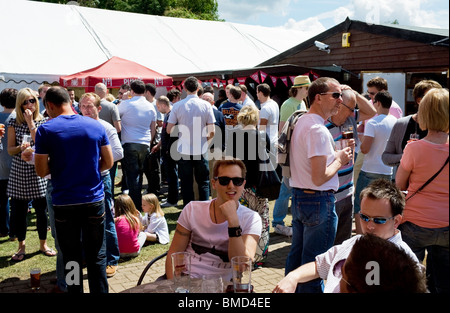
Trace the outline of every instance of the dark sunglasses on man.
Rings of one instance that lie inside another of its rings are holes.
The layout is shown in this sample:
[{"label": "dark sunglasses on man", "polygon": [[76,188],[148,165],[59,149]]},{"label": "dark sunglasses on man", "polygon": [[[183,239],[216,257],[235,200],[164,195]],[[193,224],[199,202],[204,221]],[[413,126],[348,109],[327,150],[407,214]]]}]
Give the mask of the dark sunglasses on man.
[{"label": "dark sunglasses on man", "polygon": [[340,99],[338,98],[342,97],[342,93],[336,92],[326,92],[324,93],[320,93],[320,95],[331,94],[331,96],[335,99]]},{"label": "dark sunglasses on man", "polygon": [[241,177],[233,177],[233,178],[225,176],[220,176],[222,177],[214,177],[214,180],[218,180],[220,185],[225,186],[226,186],[232,181],[234,186],[241,186],[243,183],[245,179]]},{"label": "dark sunglasses on man", "polygon": [[395,217],[390,217],[386,218],[382,217],[370,217],[360,212],[359,214],[361,218],[364,222],[368,222],[371,220],[376,224],[384,224],[389,220],[394,218]]}]

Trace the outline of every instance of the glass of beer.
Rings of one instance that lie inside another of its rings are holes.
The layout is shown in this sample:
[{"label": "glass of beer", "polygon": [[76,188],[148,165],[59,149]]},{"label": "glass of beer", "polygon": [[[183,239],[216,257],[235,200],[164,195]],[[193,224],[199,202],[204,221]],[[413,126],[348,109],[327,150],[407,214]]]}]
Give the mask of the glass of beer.
[{"label": "glass of beer", "polygon": [[39,268],[31,268],[30,271],[30,275],[31,287],[33,291],[36,291],[40,289],[40,281],[41,269]]}]

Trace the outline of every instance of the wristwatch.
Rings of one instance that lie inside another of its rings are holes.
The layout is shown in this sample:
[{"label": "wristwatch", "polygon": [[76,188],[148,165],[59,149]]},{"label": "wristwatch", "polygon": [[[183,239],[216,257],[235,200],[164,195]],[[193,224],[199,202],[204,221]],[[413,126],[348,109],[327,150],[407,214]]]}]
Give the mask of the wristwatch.
[{"label": "wristwatch", "polygon": [[228,230],[228,234],[230,238],[233,237],[240,237],[242,234],[242,230],[240,226],[236,227],[229,227]]}]

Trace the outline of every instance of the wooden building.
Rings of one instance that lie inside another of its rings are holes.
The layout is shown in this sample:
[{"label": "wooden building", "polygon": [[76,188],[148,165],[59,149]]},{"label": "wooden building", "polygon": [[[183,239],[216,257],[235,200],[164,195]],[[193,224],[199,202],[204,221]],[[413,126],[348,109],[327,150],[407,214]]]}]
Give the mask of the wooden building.
[{"label": "wooden building", "polygon": [[[271,66],[287,64],[324,71],[335,72],[340,82],[348,85],[360,92],[366,91],[366,84],[369,79],[375,76],[381,76],[387,79],[390,91],[398,104],[403,107],[405,115],[414,113],[417,109],[412,98],[412,90],[417,82],[423,79],[434,79],[448,89],[449,83],[449,31],[444,29],[430,29],[414,27],[405,27],[397,25],[383,25],[371,24],[347,18],[344,22],[264,62],[258,66]],[[318,50],[322,43],[327,45],[328,49]]]}]

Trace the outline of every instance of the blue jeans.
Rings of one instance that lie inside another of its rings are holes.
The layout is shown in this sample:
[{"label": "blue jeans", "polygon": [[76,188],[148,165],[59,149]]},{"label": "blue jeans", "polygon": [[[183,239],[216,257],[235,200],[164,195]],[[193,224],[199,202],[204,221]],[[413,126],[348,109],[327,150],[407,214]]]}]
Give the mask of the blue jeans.
[{"label": "blue jeans", "polygon": [[179,184],[178,173],[178,169],[177,162],[171,158],[170,154],[162,154],[162,159],[163,165],[160,167],[166,171],[166,177],[168,185],[168,191],[167,202],[174,204],[178,203]]},{"label": "blue jeans", "polygon": [[355,190],[354,201],[354,213],[356,214],[360,212],[360,194],[362,190],[366,187],[373,181],[380,178],[383,178],[390,181],[392,177],[392,175],[386,175],[373,173],[369,173],[361,170],[358,178]]},{"label": "blue jeans", "polygon": [[289,178],[283,177],[278,199],[276,200],[273,211],[273,215],[272,226],[275,228],[277,224],[284,225],[284,219],[288,213],[289,205],[289,200],[292,195],[292,189],[289,184]]},{"label": "blue jeans", "polygon": [[[55,221],[57,236],[63,256],[65,267],[66,280],[69,293],[83,293],[82,273],[83,255],[83,251],[86,260],[88,275],[89,288],[91,293],[108,293],[108,283],[106,273],[106,254],[105,231],[105,211],[104,200],[98,202],[74,205],[58,206],[54,205]],[[70,275],[76,279],[78,283],[69,282],[67,279]],[[78,273],[72,273],[77,269]]]},{"label": "blue jeans", "polygon": [[147,156],[149,152],[149,146],[144,144],[130,143],[125,143],[123,146],[124,153],[124,157],[121,161],[124,169],[126,180],[129,190],[129,195],[133,201],[136,207],[140,211],[142,211],[142,187],[144,164],[146,160]]},{"label": "blue jeans", "polygon": [[418,259],[422,262],[425,256],[425,251],[427,251],[427,277],[428,287],[431,293],[450,293],[449,266],[450,266],[449,253],[449,227],[439,228],[433,229],[421,227],[410,222],[405,222],[398,227],[402,233],[402,238],[409,246],[416,255]]},{"label": "blue jeans", "polygon": [[208,200],[210,195],[209,182],[209,163],[207,159],[203,156],[190,156],[182,155],[181,159],[178,162],[179,167],[178,167],[181,186],[181,192],[183,200],[183,204],[186,205],[191,201],[194,200],[194,195],[193,186],[194,176],[198,186],[199,196],[199,201]]},{"label": "blue jeans", "polygon": [[[304,264],[315,261],[316,256],[327,251],[333,245],[335,238],[337,226],[337,216],[335,210],[335,197],[333,193],[324,191],[309,191],[296,188],[292,188],[293,193],[292,212],[293,219],[292,221],[293,233],[291,249],[287,257],[286,262],[285,275]],[[323,281],[320,279],[316,279],[307,283],[299,284],[297,288],[297,292],[308,293],[319,293],[323,292]]]},{"label": "blue jeans", "polygon": [[104,186],[105,202],[105,233],[106,247],[107,265],[117,265],[120,258],[120,254],[118,244],[118,240],[114,220],[113,215],[111,211],[112,203],[112,183],[111,178],[109,174],[102,176]]},{"label": "blue jeans", "polygon": [[55,247],[57,251],[56,262],[56,277],[57,281],[56,283],[60,290],[66,292],[67,290],[67,285],[65,280],[64,269],[64,265],[63,256],[56,233],[55,218],[54,210],[53,205],[52,198],[51,194],[53,190],[51,180],[48,180],[46,197],[48,214],[49,218],[49,222],[51,229],[51,234],[54,239],[55,243]]}]

